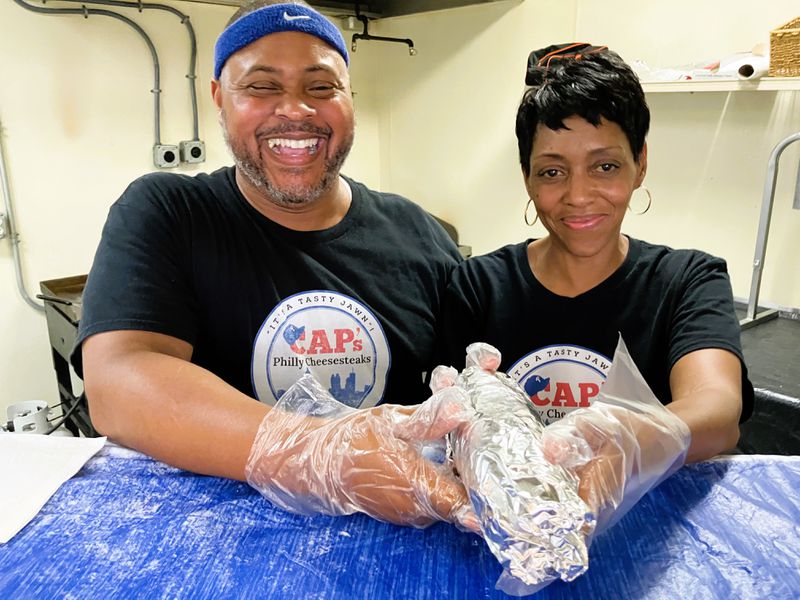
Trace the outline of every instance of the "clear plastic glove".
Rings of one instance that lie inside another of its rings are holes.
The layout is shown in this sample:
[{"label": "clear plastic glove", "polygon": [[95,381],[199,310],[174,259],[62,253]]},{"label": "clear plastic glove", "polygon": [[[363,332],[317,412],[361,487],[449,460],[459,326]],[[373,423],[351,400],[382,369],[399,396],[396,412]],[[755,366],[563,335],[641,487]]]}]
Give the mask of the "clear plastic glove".
[{"label": "clear plastic glove", "polygon": [[545,457],[552,463],[573,470],[580,480],[578,492],[597,516],[596,534],[613,525],[645,494],[683,465],[692,436],[687,425],[657,400],[638,371],[621,339],[608,377],[601,390],[601,394],[591,407],[576,410],[545,428],[542,441]]},{"label": "clear plastic glove", "polygon": [[476,529],[476,521],[463,486],[447,465],[436,464],[422,457],[426,442],[436,442],[469,418],[468,408],[454,390],[444,390],[417,407],[386,405],[358,410],[339,403],[310,375],[305,375],[284,394],[280,401],[262,421],[251,449],[245,472],[248,483],[274,504],[288,511],[308,515],[316,514],[341,515],[363,512],[377,519],[397,524],[424,527],[441,520],[453,522],[466,529]]}]

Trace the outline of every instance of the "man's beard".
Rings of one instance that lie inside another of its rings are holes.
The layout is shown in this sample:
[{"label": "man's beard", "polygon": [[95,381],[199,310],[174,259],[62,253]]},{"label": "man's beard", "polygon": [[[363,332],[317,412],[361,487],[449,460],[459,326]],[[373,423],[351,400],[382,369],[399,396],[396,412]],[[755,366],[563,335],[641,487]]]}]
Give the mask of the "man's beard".
[{"label": "man's beard", "polygon": [[[297,207],[313,203],[332,187],[338,178],[339,172],[353,144],[353,137],[352,133],[346,138],[332,156],[325,160],[323,176],[315,185],[307,186],[300,184],[278,188],[268,177],[260,151],[261,144],[266,144],[266,136],[299,131],[316,134],[329,139],[329,132],[312,126],[306,125],[279,128],[256,134],[259,140],[259,152],[255,155],[249,151],[244,143],[229,136],[223,113],[223,130],[225,141],[233,157],[237,168],[253,186],[274,204],[284,207]],[[305,169],[301,168],[286,170],[290,173],[295,172],[299,174]]]}]

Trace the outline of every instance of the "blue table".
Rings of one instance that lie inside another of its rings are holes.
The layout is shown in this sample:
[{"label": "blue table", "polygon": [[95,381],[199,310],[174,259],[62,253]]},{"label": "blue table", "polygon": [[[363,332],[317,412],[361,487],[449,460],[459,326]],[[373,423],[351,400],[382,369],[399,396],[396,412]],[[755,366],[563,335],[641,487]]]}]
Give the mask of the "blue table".
[{"label": "blue table", "polygon": [[[294,516],[275,509],[245,484],[186,473],[122,448],[107,446],[53,496],[36,518],[6,545],[0,546],[0,598],[341,598],[378,599],[509,598],[493,588],[501,569],[480,538],[442,523],[423,531],[392,526],[359,515],[340,518]],[[646,497],[614,528],[596,539],[591,549],[589,572],[572,583],[555,582],[534,597],[545,599],[575,598],[796,599],[800,596],[800,457],[737,456],[686,466]]]}]

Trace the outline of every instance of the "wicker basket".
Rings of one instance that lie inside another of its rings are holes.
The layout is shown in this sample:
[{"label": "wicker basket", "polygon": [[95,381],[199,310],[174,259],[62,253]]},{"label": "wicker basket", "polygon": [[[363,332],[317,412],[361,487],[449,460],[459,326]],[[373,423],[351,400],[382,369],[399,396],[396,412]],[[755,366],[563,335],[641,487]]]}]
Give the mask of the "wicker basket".
[{"label": "wicker basket", "polygon": [[800,77],[800,16],[770,32],[770,58],[769,77]]}]

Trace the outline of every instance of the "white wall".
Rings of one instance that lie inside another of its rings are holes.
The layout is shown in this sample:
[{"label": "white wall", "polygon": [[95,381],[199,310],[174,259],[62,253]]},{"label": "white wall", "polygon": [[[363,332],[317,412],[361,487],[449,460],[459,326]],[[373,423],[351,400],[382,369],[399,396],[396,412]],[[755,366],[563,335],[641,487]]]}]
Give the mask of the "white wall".
[{"label": "white wall", "polygon": [[451,10],[384,20],[375,30],[382,35],[412,38],[419,53],[411,58],[403,45],[366,42],[357,50],[379,54],[385,75],[381,81],[377,104],[380,117],[381,181],[384,188],[406,195],[458,227],[463,243],[471,245],[476,253],[483,253],[503,244],[521,240],[528,234],[521,217],[527,198],[520,173],[514,139],[514,122],[517,105],[524,89],[524,77],[528,52],[556,40],[572,40],[575,16],[575,1],[531,0],[521,3],[513,1],[478,5]]},{"label": "white wall", "polygon": [[[99,16],[44,16],[30,12],[10,1],[0,2],[0,74],[0,122],[27,286],[31,296],[39,292],[39,281],[87,273],[110,205],[135,177],[155,169],[151,157],[153,141],[152,61],[143,40],[130,28],[117,20]],[[58,399],[44,315],[25,304],[16,288],[10,241],[0,239],[0,416],[5,419],[5,406],[24,400],[43,399],[55,405]],[[190,100],[186,76],[189,56],[188,36],[178,18],[166,12],[110,8],[136,20],[154,40],[161,64],[162,114],[162,144],[192,139]],[[192,166],[181,166],[175,171],[192,174],[230,164],[209,93],[214,41],[235,8],[182,2],[171,5],[190,15],[198,40],[197,82],[201,138],[206,142],[207,162]],[[377,120],[370,112],[373,96],[365,69],[371,69],[368,54],[355,56],[352,67],[359,131],[347,172],[369,184],[378,187]]]},{"label": "white wall", "polygon": [[[464,242],[480,253],[545,232],[540,225],[528,229],[521,221],[526,197],[517,163],[514,117],[521,91],[527,52],[552,43],[580,40],[609,45],[628,60],[643,59],[653,66],[674,66],[750,50],[755,43],[769,40],[769,31],[798,15],[797,0],[772,0],[751,12],[751,3],[714,0],[699,3],[686,0],[648,3],[630,0],[572,0],[568,2],[529,1],[486,4],[444,12],[384,20],[376,30],[382,34],[413,38],[420,53],[411,59],[401,46],[384,45],[380,51],[385,75],[379,90],[381,184],[423,203],[458,226]],[[651,170],[645,183],[653,193],[653,208],[645,215],[628,217],[624,230],[632,235],[678,247],[698,247],[727,259],[736,297],[747,297],[767,159],[777,141],[800,129],[800,92],[740,92],[736,93],[649,94],[653,120],[649,142]],[[783,306],[800,306],[800,212],[791,208],[800,144],[786,150],[778,186],[760,299]]]}]

